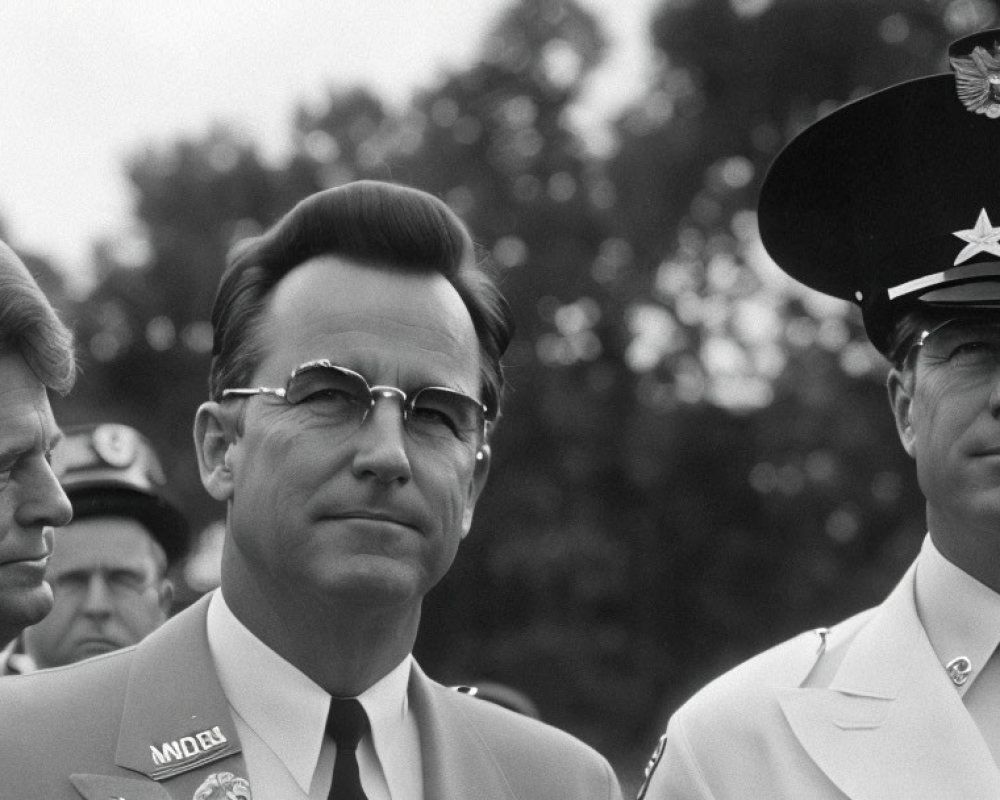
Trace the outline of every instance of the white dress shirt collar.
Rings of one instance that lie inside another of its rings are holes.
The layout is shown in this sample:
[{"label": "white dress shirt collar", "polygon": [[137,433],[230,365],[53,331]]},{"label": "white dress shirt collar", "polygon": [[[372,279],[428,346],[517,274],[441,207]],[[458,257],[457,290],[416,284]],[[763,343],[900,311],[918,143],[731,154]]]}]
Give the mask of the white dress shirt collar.
[{"label": "white dress shirt collar", "polygon": [[1000,595],[946,559],[935,546],[929,534],[925,539],[918,558],[915,582],[915,597],[918,614],[930,642],[942,665],[946,667],[953,659],[963,656],[971,661],[972,671],[965,683],[956,687],[960,695],[964,695],[970,688],[1000,643]]},{"label": "white dress shirt collar", "polygon": [[[239,621],[228,607],[220,590],[211,598],[207,620],[208,640],[224,692],[232,708],[255,731],[286,767],[304,793],[308,795],[318,766],[323,745],[330,695],[307,676],[268,647]],[[371,723],[372,739],[377,760],[383,765],[391,762],[392,749],[408,711],[407,693],[412,657],[408,655],[397,667],[359,696]]]}]

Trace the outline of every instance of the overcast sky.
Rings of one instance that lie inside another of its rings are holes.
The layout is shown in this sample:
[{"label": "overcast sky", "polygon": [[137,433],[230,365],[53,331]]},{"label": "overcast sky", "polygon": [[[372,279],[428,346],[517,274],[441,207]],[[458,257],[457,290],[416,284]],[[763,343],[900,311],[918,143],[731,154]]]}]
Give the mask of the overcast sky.
[{"label": "overcast sky", "polygon": [[[146,143],[169,143],[181,135],[202,135],[214,120],[232,123],[246,131],[271,155],[280,155],[287,143],[293,109],[301,102],[320,101],[328,87],[368,86],[389,102],[402,105],[416,88],[433,86],[445,72],[469,65],[478,53],[486,31],[509,4],[506,0],[293,0],[89,0],[85,4],[63,0],[2,0],[0,7],[0,215],[14,244],[49,256],[70,275],[81,273],[92,239],[124,229],[131,200],[122,169],[123,158]],[[601,21],[613,47],[608,60],[588,91],[584,119],[596,127],[638,94],[650,69],[648,22],[658,0],[581,0]]]}]

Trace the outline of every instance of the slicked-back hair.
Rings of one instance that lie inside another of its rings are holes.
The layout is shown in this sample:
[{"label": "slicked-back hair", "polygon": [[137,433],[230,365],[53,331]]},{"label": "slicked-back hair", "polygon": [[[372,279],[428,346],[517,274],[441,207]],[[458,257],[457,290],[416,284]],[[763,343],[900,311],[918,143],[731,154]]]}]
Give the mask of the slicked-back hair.
[{"label": "slicked-back hair", "polygon": [[380,181],[359,181],[309,195],[262,235],[240,241],[232,250],[216,296],[212,316],[214,339],[209,384],[210,397],[219,402],[224,389],[248,385],[265,354],[259,331],[268,300],[277,283],[294,268],[317,256],[334,255],[368,265],[421,273],[439,272],[454,286],[471,315],[480,347],[482,401],[493,415],[498,414],[503,385],[501,358],[513,334],[513,315],[493,279],[476,260],[473,243],[467,227],[443,201],[421,190]]},{"label": "slicked-back hair", "polygon": [[0,241],[0,350],[19,353],[43,385],[61,394],[68,393],[76,380],[76,364],[72,334],[61,320],[35,280],[21,260],[6,244]]}]

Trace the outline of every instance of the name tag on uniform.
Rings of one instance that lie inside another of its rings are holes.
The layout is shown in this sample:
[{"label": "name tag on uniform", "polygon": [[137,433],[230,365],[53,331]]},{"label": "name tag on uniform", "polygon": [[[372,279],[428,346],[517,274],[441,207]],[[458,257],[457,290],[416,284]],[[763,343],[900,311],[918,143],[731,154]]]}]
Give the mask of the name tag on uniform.
[{"label": "name tag on uniform", "polygon": [[170,741],[149,745],[151,758],[154,768],[150,775],[155,779],[160,779],[177,774],[199,765],[212,761],[226,752],[229,741],[218,725],[209,729],[192,733]]}]

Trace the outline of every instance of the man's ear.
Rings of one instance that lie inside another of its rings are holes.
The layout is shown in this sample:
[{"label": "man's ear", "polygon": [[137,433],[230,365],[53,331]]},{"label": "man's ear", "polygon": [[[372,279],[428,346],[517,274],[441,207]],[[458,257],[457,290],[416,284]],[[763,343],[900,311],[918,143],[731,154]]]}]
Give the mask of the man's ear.
[{"label": "man's ear", "polygon": [[158,604],[165,618],[169,617],[174,598],[175,592],[173,581],[169,579],[164,579],[159,589]]},{"label": "man's ear", "polygon": [[912,422],[915,376],[912,371],[903,371],[895,367],[890,371],[887,381],[887,386],[890,404],[893,412],[899,438],[905,450],[911,457],[915,457],[915,434]]},{"label": "man's ear", "polygon": [[200,475],[204,487],[214,499],[225,502],[231,498],[233,491],[233,475],[229,460],[229,449],[236,440],[234,420],[220,404],[213,401],[203,403],[198,409],[194,424],[194,440]]},{"label": "man's ear", "polygon": [[466,536],[471,528],[475,506],[482,491],[485,486],[491,464],[491,447],[487,444],[483,444],[476,453],[476,458],[473,475],[468,488],[467,500],[463,514],[462,525],[462,539]]}]

